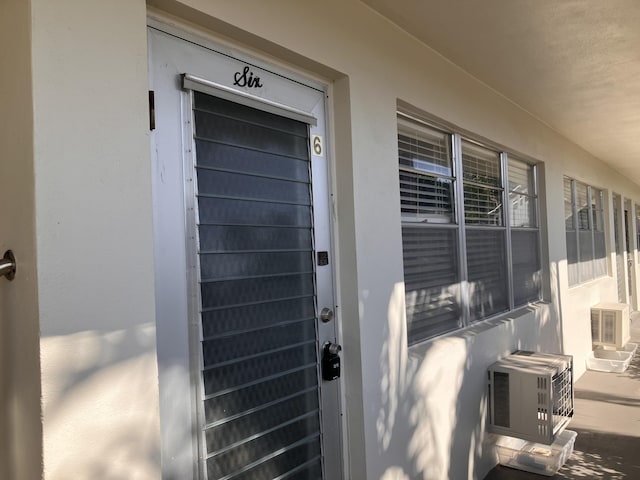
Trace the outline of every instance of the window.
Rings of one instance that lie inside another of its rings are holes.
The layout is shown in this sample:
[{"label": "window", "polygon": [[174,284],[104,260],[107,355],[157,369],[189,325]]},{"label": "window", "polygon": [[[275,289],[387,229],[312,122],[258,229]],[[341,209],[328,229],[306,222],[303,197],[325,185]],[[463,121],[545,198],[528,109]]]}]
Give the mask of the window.
[{"label": "window", "polygon": [[506,153],[488,148],[458,134],[442,131],[399,113],[398,128],[399,180],[400,186],[404,272],[409,344],[464,327],[472,323],[509,310],[540,298],[539,228],[537,222],[537,198],[535,166],[512,157]]},{"label": "window", "polygon": [[601,190],[569,178],[564,177],[564,203],[567,255],[569,285],[575,285],[589,281],[607,274],[606,250],[604,226],[604,196]]}]

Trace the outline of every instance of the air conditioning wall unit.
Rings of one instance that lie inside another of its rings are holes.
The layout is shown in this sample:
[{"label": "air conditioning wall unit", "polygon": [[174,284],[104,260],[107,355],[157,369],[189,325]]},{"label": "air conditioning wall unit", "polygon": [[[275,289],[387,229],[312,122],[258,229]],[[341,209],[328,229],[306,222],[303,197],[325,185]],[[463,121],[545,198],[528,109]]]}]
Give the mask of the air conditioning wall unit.
[{"label": "air conditioning wall unit", "polygon": [[617,303],[600,303],[591,307],[591,321],[592,343],[594,347],[614,348],[620,350],[624,349],[624,346],[630,341],[630,314],[629,305]]},{"label": "air conditioning wall unit", "polygon": [[526,351],[517,351],[492,364],[488,370],[489,419],[488,430],[494,433],[505,435],[539,443],[551,444],[558,434],[562,432],[573,416],[574,395],[573,390],[573,356],[549,354]]}]

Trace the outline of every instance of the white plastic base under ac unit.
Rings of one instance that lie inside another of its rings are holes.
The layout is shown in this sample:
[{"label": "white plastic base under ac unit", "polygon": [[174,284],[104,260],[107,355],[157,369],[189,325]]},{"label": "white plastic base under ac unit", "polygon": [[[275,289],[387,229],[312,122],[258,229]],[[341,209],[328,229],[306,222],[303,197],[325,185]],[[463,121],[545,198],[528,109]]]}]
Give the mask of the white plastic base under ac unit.
[{"label": "white plastic base under ac unit", "polygon": [[541,475],[554,476],[569,458],[573,450],[577,435],[576,431],[565,430],[559,434],[551,445],[542,444],[506,436],[498,436],[495,445],[498,460],[501,465]]},{"label": "white plastic base under ac unit", "polygon": [[593,350],[586,359],[587,369],[596,371],[622,373],[627,369],[637,348],[637,344],[629,342],[625,345],[623,350],[602,349],[602,348]]}]

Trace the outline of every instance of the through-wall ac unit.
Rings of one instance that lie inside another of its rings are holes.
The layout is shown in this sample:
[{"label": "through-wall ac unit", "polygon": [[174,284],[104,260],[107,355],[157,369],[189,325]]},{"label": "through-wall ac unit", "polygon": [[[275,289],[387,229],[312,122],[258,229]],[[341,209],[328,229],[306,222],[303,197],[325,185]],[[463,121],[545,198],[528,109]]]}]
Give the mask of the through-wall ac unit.
[{"label": "through-wall ac unit", "polygon": [[622,350],[630,339],[630,326],[629,305],[617,303],[601,303],[591,307],[591,320],[592,342],[594,347],[607,347]]},{"label": "through-wall ac unit", "polygon": [[489,418],[488,431],[539,443],[552,444],[555,438],[566,426],[573,415],[573,361],[571,356],[522,351],[518,351],[507,356],[490,366],[488,372]]}]

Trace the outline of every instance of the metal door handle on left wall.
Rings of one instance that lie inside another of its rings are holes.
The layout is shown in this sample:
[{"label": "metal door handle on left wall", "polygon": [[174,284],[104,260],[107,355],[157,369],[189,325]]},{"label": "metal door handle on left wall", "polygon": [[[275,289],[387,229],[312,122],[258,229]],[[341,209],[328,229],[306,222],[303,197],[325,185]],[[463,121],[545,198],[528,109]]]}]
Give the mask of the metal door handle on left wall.
[{"label": "metal door handle on left wall", "polygon": [[11,250],[7,250],[4,254],[3,258],[0,261],[0,276],[4,276],[10,281],[15,278],[16,268],[16,262],[14,254]]}]

